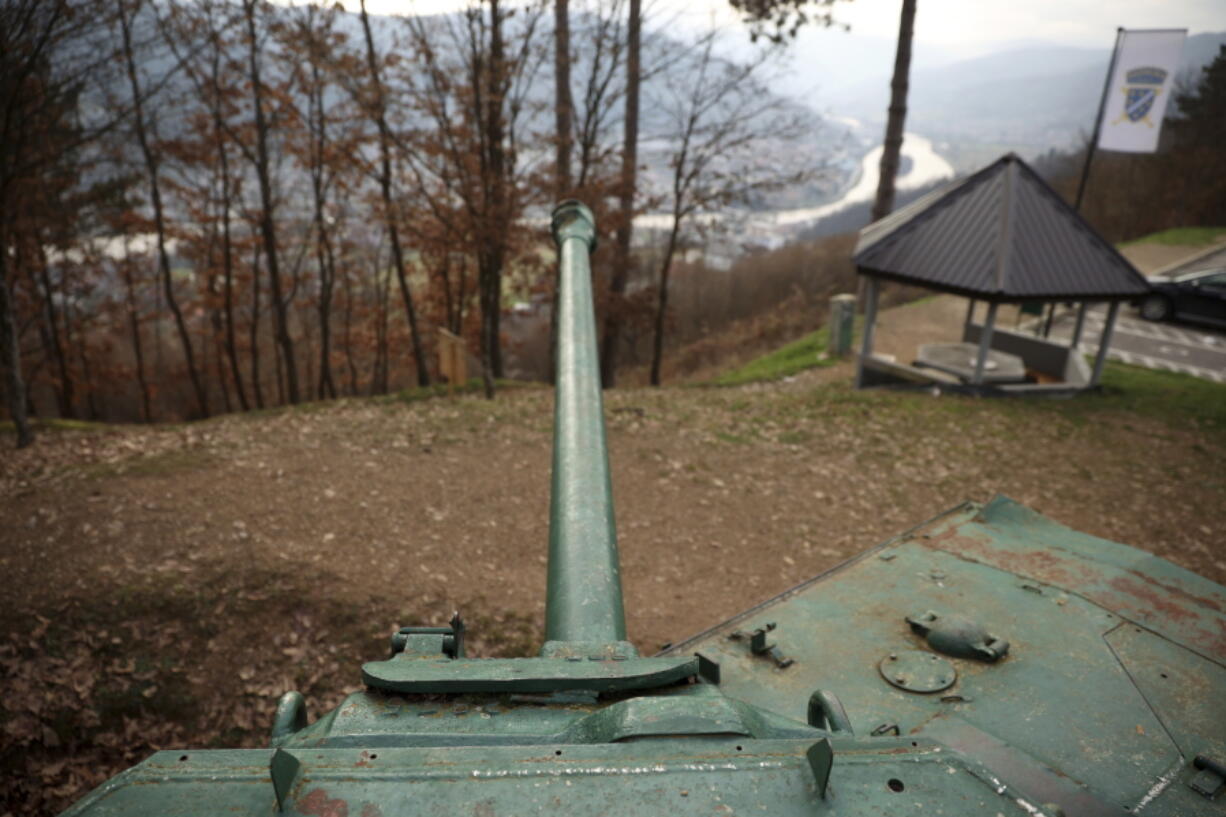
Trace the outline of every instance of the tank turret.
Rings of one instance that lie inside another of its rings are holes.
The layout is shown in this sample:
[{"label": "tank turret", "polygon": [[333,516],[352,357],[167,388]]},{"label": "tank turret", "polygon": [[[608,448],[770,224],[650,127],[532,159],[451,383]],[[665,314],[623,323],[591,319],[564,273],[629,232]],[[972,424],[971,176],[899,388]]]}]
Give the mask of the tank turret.
[{"label": "tank turret", "polygon": [[65,813],[72,815],[500,815],[545,814],[706,815],[1221,815],[1226,775],[1226,590],[1142,551],[1070,531],[1007,499],[960,506],[659,655],[642,657],[626,636],[597,357],[589,260],[596,234],[592,212],[573,200],[557,206],[552,221],[561,273],[545,642],[536,657],[487,659],[466,656],[464,622],[457,614],[446,627],[405,627],[392,635],[390,656],[361,666],[362,689],[312,723],[298,692],[281,697],[267,749],[162,751],[104,784]]}]

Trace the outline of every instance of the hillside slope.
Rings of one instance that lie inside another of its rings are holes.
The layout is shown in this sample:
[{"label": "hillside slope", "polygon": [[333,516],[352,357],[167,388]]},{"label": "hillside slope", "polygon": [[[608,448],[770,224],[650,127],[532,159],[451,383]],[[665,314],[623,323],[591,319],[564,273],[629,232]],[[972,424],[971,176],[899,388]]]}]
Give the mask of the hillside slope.
[{"label": "hillside slope", "polygon": [[[489,402],[476,398],[342,402],[180,426],[91,428],[43,434],[36,446],[0,458],[0,615],[7,638],[0,655],[8,692],[4,698],[3,813],[52,813],[99,780],[159,747],[262,743],[275,698],[298,687],[317,714],[359,683],[358,663],[385,652],[385,637],[397,624],[443,622],[457,607],[465,613],[477,653],[526,653],[539,644],[544,598],[552,392],[522,388]],[[1181,392],[1185,379],[1114,371],[1106,396],[1062,402],[996,401],[850,390],[841,365],[771,383],[728,388],[628,389],[609,393],[607,411],[630,637],[646,652],[707,627],[965,499],[985,500],[1000,491],[1076,529],[1149,549],[1221,583],[1226,580],[1219,509],[1226,505],[1226,398]]]}]

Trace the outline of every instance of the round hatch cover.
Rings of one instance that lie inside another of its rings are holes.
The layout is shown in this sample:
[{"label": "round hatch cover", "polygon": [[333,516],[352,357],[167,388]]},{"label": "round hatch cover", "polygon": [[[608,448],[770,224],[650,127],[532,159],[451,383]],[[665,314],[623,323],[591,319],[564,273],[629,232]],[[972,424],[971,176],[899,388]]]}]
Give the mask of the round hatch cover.
[{"label": "round hatch cover", "polygon": [[932,693],[946,689],[954,684],[957,679],[957,672],[952,663],[933,653],[917,650],[898,650],[887,655],[879,664],[879,671],[884,679],[897,688],[916,693]]}]

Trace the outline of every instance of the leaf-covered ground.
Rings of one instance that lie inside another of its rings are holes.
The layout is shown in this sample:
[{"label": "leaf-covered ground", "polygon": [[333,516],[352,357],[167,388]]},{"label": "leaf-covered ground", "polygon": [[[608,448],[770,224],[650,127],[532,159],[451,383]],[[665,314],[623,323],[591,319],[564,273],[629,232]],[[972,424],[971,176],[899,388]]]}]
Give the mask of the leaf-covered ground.
[{"label": "leaf-covered ground", "polygon": [[[358,663],[385,654],[387,636],[397,624],[443,622],[456,607],[465,613],[477,654],[529,654],[540,643],[544,598],[552,392],[531,388],[505,392],[493,403],[474,397],[349,402],[172,427],[91,428],[44,433],[33,449],[15,452],[0,438],[0,634],[3,814],[55,813],[106,777],[164,746],[264,745],[276,697],[287,689],[300,689],[316,715],[359,684]],[[1152,550],[1215,581],[1226,582],[1221,511],[1226,502],[1226,389],[1194,393],[1196,409],[1162,396],[1183,382],[1114,368],[1107,395],[1070,401],[992,401],[918,393],[854,392],[845,363],[769,384],[614,391],[606,400],[630,637],[647,652],[703,629],[961,501],[1005,493],[1076,529]]]}]

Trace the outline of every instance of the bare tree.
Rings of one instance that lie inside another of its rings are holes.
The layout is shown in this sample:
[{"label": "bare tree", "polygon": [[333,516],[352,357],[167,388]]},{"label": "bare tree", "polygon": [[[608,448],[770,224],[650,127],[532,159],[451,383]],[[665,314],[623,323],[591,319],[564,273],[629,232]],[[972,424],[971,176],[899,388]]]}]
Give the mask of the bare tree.
[{"label": "bare tree", "polygon": [[310,178],[314,250],[318,280],[317,316],[320,341],[319,345],[317,394],[320,399],[336,397],[337,391],[332,372],[332,312],[336,275],[336,264],[333,230],[329,214],[338,168],[342,163],[333,158],[344,145],[335,145],[332,132],[336,127],[334,120],[343,114],[335,103],[329,107],[328,94],[332,84],[330,51],[344,36],[336,30],[336,11],[311,4],[298,11],[284,33],[281,48],[286,63],[305,99],[305,111],[298,111],[295,143],[300,162]]},{"label": "bare tree", "polygon": [[569,16],[569,0],[555,0],[555,62],[555,118],[556,134],[555,187],[554,198],[559,201],[569,195],[572,186],[571,159],[573,140],[573,126],[574,106],[571,88],[570,29]]},{"label": "bare tree", "polygon": [[895,182],[899,165],[904,132],[914,20],[916,9],[916,0],[903,0],[893,77],[891,83],[891,98],[880,166],[878,187],[871,217],[873,222],[882,218],[892,212],[895,194]]},{"label": "bare tree", "polygon": [[770,93],[764,80],[775,54],[767,50],[745,63],[732,62],[716,56],[717,32],[705,36],[696,49],[692,69],[665,79],[665,97],[655,107],[670,112],[672,127],[662,138],[668,146],[669,188],[669,228],[659,266],[650,383],[660,385],[670,274],[684,228],[705,216],[707,225],[717,227],[730,204],[747,204],[754,195],[804,181],[817,173],[817,168],[784,160],[787,151],[771,148],[800,138],[812,124],[800,110]]},{"label": "bare tree", "polygon": [[503,376],[500,321],[503,278],[508,262],[521,250],[525,237],[516,224],[537,190],[528,168],[521,160],[519,146],[531,85],[544,57],[535,34],[544,6],[536,4],[509,10],[500,0],[484,0],[459,16],[430,20],[417,17],[406,20],[414,61],[402,71],[402,81],[418,124],[403,155],[421,207],[420,218],[438,224],[430,233],[454,246],[470,246],[475,261],[478,297],[481,308],[480,344],[485,394],[492,398],[495,378]]},{"label": "bare tree", "polygon": [[255,132],[255,149],[254,162],[259,189],[261,207],[259,225],[269,275],[270,293],[275,338],[281,353],[281,359],[284,369],[288,401],[292,404],[299,403],[300,395],[294,346],[288,327],[288,303],[283,290],[275,220],[276,203],[272,187],[272,172],[270,160],[270,127],[265,111],[265,90],[261,77],[261,47],[256,24],[256,11],[259,0],[242,0],[247,33],[248,59]]},{"label": "bare tree", "polygon": [[399,208],[392,190],[393,179],[391,153],[392,138],[387,119],[387,108],[382,73],[380,69],[364,0],[360,0],[361,19],[365,41],[371,98],[368,107],[378,131],[380,163],[379,181],[384,211],[384,219],[391,246],[392,262],[399,286],[410,331],[419,386],[429,386],[430,377],[422,345],[415,307],[407,278],[404,256],[400,241]]},{"label": "bare tree", "polygon": [[196,362],[195,354],[184,316],[174,290],[166,233],[167,229],[159,170],[160,158],[154,148],[146,115],[132,37],[132,20],[140,10],[140,0],[130,4],[127,0],[116,0],[117,16],[121,31],[123,56],[132,99],[132,123],[148,178],[158,262],[164,297],[174,319],[183,350],[186,368],[195,393],[199,415],[206,418],[209,414],[207,391]]},{"label": "bare tree", "polygon": [[621,327],[621,300],[627,284],[630,266],[637,170],[637,158],[641,69],[641,25],[642,21],[641,0],[629,0],[629,20],[627,32],[627,56],[624,131],[619,198],[619,219],[616,240],[616,251],[610,285],[610,301],[606,313],[601,352],[601,372],[603,385],[607,388],[615,386],[617,351]]},{"label": "bare tree", "polygon": [[231,165],[231,148],[237,146],[245,149],[253,164],[255,159],[229,120],[234,112],[236,68],[230,52],[234,45],[229,35],[240,20],[227,3],[210,0],[199,0],[191,4],[171,5],[169,14],[158,19],[162,37],[193,86],[198,100],[207,113],[197,129],[201,144],[195,152],[179,140],[188,155],[182,157],[182,163],[193,168],[189,175],[196,176],[195,167],[204,164],[211,179],[209,197],[215,201],[212,217],[221,269],[221,306],[212,312],[221,319],[222,342],[230,376],[241,409],[247,411],[250,405],[239,362],[236,316],[236,245],[234,213],[241,185]]},{"label": "bare tree", "polygon": [[[629,33],[624,0],[599,0],[584,9],[583,22],[578,33],[581,45],[581,75],[578,79],[582,90],[578,104],[571,102],[574,116],[573,130],[578,152],[575,185],[598,209],[606,186],[603,177],[607,171],[614,171],[615,178],[620,178],[620,164],[615,168],[607,168],[613,161],[620,160],[624,139],[613,139],[611,133],[617,123],[618,103],[626,92],[630,79],[630,71],[622,74],[631,40],[640,37]],[[641,77],[644,71],[634,71],[634,76]],[[590,190],[596,193],[595,197],[585,194]]]},{"label": "bare tree", "polygon": [[[0,5],[0,359],[9,411],[16,427],[18,448],[34,442],[28,420],[28,398],[23,366],[16,285],[19,273],[17,249],[31,212],[49,207],[47,176],[77,159],[78,152],[112,127],[127,111],[96,105],[84,109],[78,103],[88,87],[99,87],[113,79],[106,4],[89,0],[8,0]],[[57,213],[65,221],[67,213]]]}]

